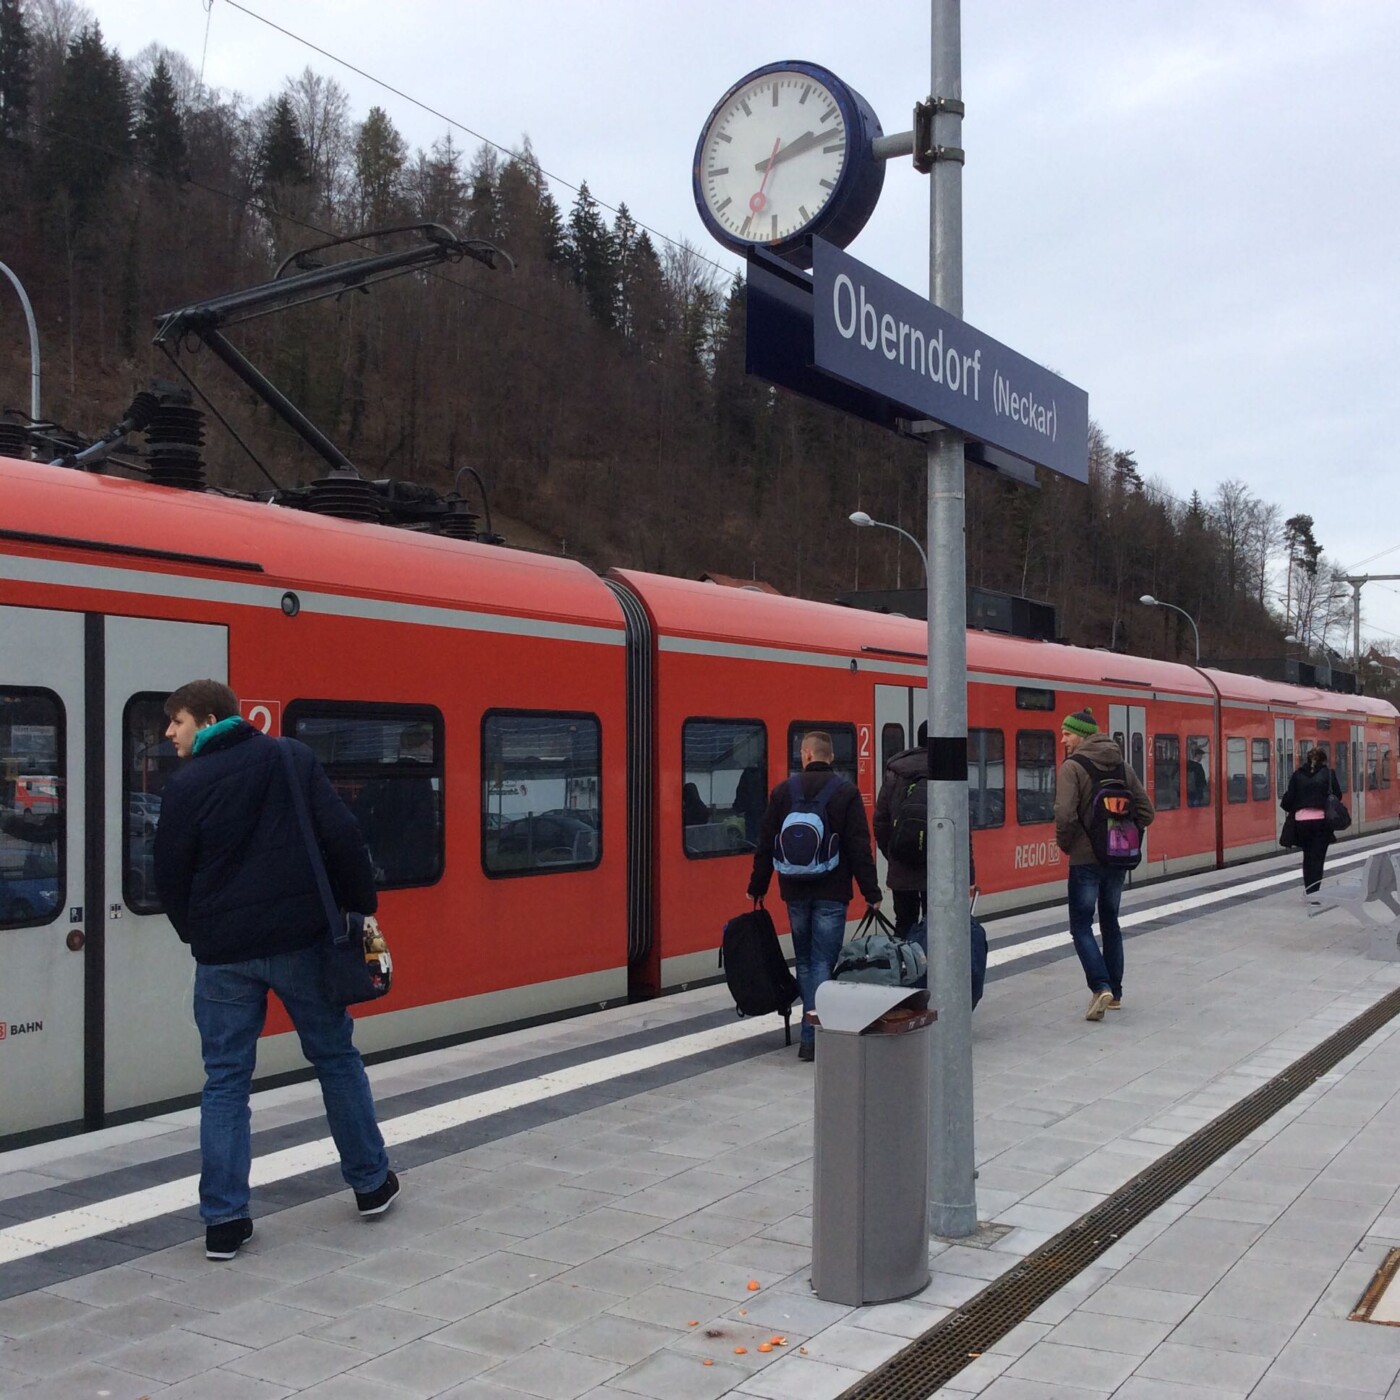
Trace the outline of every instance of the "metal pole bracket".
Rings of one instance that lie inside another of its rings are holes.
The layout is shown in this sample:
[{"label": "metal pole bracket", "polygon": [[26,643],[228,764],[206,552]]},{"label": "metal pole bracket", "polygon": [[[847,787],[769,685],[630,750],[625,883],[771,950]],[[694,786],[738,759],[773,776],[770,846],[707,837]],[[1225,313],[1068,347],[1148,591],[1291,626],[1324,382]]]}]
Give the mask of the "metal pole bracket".
[{"label": "metal pole bracket", "polygon": [[961,164],[965,163],[965,153],[962,147],[937,145],[934,139],[934,119],[940,113],[962,118],[965,114],[965,105],[959,98],[931,97],[915,105],[913,121],[913,165],[918,172],[929,174],[937,161],[951,161]]}]

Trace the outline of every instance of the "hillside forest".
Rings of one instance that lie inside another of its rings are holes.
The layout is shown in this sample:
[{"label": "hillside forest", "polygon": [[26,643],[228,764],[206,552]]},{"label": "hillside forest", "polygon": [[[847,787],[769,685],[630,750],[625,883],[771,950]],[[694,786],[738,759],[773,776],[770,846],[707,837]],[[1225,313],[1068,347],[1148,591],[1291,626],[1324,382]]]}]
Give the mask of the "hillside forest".
[{"label": "hillside forest", "polygon": [[[625,205],[605,209],[582,183],[560,203],[528,138],[509,152],[485,143],[468,151],[449,130],[427,150],[410,148],[383,106],[355,113],[337,81],[308,67],[263,98],[207,88],[188,57],[155,44],[124,58],[75,0],[0,0],[0,254],[33,301],[44,352],[44,417],[94,438],[117,420],[134,392],[173,372],[150,343],[157,314],[268,279],[288,255],[336,236],[429,222],[496,244],[515,261],[511,274],[464,262],[238,326],[236,343],[370,478],[399,477],[449,491],[461,466],[482,476],[510,541],[567,552],[598,568],[621,565],[685,576],[715,573],[760,580],[809,598],[919,584],[918,556],[894,533],[849,526],[853,509],[924,536],[924,447],[842,416],[745,376],[745,289],[698,248],[642,229]],[[1136,601],[1148,593],[1175,603],[1197,619],[1206,660],[1351,651],[1350,596],[1304,514],[1258,496],[1240,479],[1181,500],[1132,452],[1091,423],[1089,485],[1042,473],[1039,490],[1013,485],[978,467],[967,470],[968,583],[1054,604],[1061,636],[1075,643],[1189,660],[1194,643],[1186,620]],[[325,465],[207,355],[186,364],[252,452],[210,421],[205,459],[210,484],[245,491],[312,480]],[[10,423],[27,421],[30,358],[23,323],[8,284],[0,283],[0,406]],[[330,257],[402,245],[368,237]]]}]

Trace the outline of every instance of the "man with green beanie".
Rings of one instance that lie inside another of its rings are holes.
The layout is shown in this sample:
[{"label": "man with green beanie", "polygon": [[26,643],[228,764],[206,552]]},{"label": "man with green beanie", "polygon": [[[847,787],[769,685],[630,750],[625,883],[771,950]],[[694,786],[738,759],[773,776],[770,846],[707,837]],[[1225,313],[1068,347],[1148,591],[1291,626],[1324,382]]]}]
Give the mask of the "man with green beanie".
[{"label": "man with green beanie", "polygon": [[[1068,715],[1062,721],[1061,738],[1066,760],[1058,771],[1054,811],[1057,845],[1069,856],[1068,905],[1072,938],[1092,996],[1085,1019],[1102,1022],[1105,1010],[1121,1006],[1124,960],[1119,910],[1127,870],[1099,864],[1088,828],[1095,791],[1105,781],[1118,780],[1131,792],[1132,817],[1143,829],[1151,823],[1156,813],[1139,776],[1126,764],[1120,747],[1109,735],[1101,733],[1091,710],[1086,708]],[[1098,912],[1102,949],[1095,940],[1093,927],[1095,908]]]}]

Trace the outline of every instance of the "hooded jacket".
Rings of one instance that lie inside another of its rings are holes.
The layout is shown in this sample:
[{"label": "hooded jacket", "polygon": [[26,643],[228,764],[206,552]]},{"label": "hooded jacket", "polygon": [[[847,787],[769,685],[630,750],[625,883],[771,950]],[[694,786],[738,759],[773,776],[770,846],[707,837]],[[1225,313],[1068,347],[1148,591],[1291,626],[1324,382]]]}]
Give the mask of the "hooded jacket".
[{"label": "hooded jacket", "polygon": [[[1091,865],[1097,862],[1086,826],[1095,783],[1081,763],[1065,759],[1058,770],[1054,808],[1056,842],[1060,849],[1069,855],[1071,865]],[[1141,781],[1131,766],[1125,763],[1121,749],[1108,734],[1101,732],[1084,738],[1075,751],[1075,758],[1083,758],[1105,773],[1114,772],[1121,765],[1133,798],[1134,817],[1144,829],[1151,824],[1155,816],[1155,810]]]},{"label": "hooded jacket", "polygon": [[[926,866],[910,865],[890,857],[888,847],[893,834],[893,797],[898,787],[928,775],[928,750],[922,746],[899,751],[888,760],[875,808],[872,826],[876,845],[887,860],[886,885],[892,892],[923,891],[926,883]],[[975,863],[971,833],[969,829],[969,883],[976,884]]]},{"label": "hooded jacket", "polygon": [[[830,873],[811,879],[793,879],[779,874],[779,894],[785,902],[816,900],[851,903],[853,878],[869,904],[880,900],[881,896],[863,802],[857,788],[845,779],[829,800],[825,812],[831,828],[840,834],[840,861]],[[772,790],[760,825],[748,895],[756,900],[766,895],[773,873],[773,844],[784,819],[792,811],[792,798],[787,779]],[[834,774],[832,765],[818,762],[807,765],[800,777],[804,797],[815,797]]]},{"label": "hooded jacket", "polygon": [[221,965],[310,947],[326,934],[326,919],[277,744],[289,743],[335,899],[342,908],[372,914],[378,903],[368,851],[360,829],[312,753],[298,741],[273,741],[244,721],[202,741],[194,755],[180,764],[165,786],[154,848],[156,890],[176,931],[200,963]]}]

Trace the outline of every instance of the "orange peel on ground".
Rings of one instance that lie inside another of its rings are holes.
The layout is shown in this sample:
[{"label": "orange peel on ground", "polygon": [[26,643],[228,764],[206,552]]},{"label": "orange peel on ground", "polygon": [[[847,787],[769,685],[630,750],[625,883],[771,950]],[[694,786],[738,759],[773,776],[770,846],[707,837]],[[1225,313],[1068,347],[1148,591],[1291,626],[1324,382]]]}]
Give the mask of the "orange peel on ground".
[{"label": "orange peel on ground", "polygon": [[733,1349],[735,1355],[742,1355],[747,1354],[747,1348],[742,1346],[737,1346]]},{"label": "orange peel on ground", "polygon": [[702,1360],[702,1366],[714,1366],[714,1361],[710,1358],[706,1358]]},{"label": "orange peel on ground", "polygon": [[758,1346],[757,1350],[762,1353],[769,1353],[774,1349],[772,1343],[762,1343]]},{"label": "orange peel on ground", "polygon": [[758,1291],[762,1285],[756,1280],[750,1280],[747,1284],[747,1291]]}]

